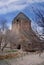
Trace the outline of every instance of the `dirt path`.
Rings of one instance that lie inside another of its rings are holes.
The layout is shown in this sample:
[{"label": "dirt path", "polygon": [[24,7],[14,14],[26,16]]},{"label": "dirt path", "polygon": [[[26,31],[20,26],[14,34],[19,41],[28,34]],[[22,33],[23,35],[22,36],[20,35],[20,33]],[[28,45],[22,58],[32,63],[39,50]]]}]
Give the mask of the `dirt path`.
[{"label": "dirt path", "polygon": [[22,57],[17,58],[13,59],[3,60],[5,61],[0,61],[0,65],[44,65],[44,54],[43,52],[41,56],[38,55],[40,54],[29,54]]},{"label": "dirt path", "polygon": [[44,63],[44,54],[43,52],[41,56],[39,56],[39,54],[34,55],[36,54],[31,54],[24,56],[21,58],[20,58],[9,60],[9,63],[12,65],[36,65],[40,64],[41,65],[43,62],[43,65],[44,65],[43,61]]}]

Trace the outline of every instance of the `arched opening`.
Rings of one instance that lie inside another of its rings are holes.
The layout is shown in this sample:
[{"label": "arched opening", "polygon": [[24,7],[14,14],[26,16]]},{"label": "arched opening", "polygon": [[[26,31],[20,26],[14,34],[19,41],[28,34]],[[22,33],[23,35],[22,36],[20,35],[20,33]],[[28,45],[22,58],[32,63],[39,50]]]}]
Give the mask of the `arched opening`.
[{"label": "arched opening", "polygon": [[19,44],[17,47],[17,49],[21,49],[21,45]]}]

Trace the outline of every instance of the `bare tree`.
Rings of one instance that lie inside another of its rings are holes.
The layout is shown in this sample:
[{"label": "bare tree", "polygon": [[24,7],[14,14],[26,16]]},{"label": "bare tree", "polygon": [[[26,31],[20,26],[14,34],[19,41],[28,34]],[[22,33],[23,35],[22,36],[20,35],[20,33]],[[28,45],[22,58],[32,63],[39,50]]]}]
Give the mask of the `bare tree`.
[{"label": "bare tree", "polygon": [[[35,15],[36,15],[35,19],[37,20],[38,25],[42,26],[43,28],[44,26],[44,17],[40,10],[37,8],[36,10],[33,6],[32,9]],[[38,17],[38,18],[37,19],[37,17]]]},{"label": "bare tree", "polygon": [[3,31],[8,28],[6,19],[3,20],[2,18],[0,22],[0,27],[2,31]]},{"label": "bare tree", "polygon": [[8,44],[9,42],[10,46],[10,49],[12,49],[12,43],[14,46],[14,43],[18,43],[17,39],[18,41],[18,39],[14,33],[10,30],[8,30],[10,29],[6,30],[6,32],[4,36],[4,43],[5,41],[4,45],[1,50],[3,51],[6,47]]},{"label": "bare tree", "polygon": [[[5,43],[4,40],[5,42],[6,36],[5,34],[8,29],[7,22],[5,19],[1,19],[0,22],[0,50],[1,48],[1,44],[4,42],[5,45]],[[3,42],[2,43],[2,41],[3,41]]]},{"label": "bare tree", "polygon": [[2,37],[2,33],[0,28],[0,49],[1,51],[1,47]]},{"label": "bare tree", "polygon": [[[44,17],[40,10],[38,8],[36,9],[33,7],[32,6],[33,11],[36,16],[35,18],[37,22],[37,24],[41,27],[43,27],[42,35],[43,33],[44,35]],[[40,52],[39,57],[41,54],[42,51],[43,53],[43,48],[42,44],[44,43],[44,40],[43,40],[39,42],[40,50]]]}]

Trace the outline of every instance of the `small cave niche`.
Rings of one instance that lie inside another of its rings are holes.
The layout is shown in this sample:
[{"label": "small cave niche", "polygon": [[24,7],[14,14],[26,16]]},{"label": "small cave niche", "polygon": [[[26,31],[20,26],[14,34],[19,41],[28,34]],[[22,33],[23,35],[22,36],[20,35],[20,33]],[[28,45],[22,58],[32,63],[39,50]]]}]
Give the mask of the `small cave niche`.
[{"label": "small cave niche", "polygon": [[18,24],[19,20],[19,19],[16,20]]},{"label": "small cave niche", "polygon": [[21,49],[21,45],[19,44],[17,47],[17,49],[21,50],[19,49]]}]

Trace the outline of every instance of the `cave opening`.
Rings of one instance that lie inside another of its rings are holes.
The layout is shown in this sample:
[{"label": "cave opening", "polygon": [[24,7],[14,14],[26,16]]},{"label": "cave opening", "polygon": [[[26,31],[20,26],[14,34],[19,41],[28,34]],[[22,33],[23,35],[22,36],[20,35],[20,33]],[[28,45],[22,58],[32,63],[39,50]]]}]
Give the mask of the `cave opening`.
[{"label": "cave opening", "polygon": [[17,49],[21,49],[21,45],[19,44],[17,47]]}]

